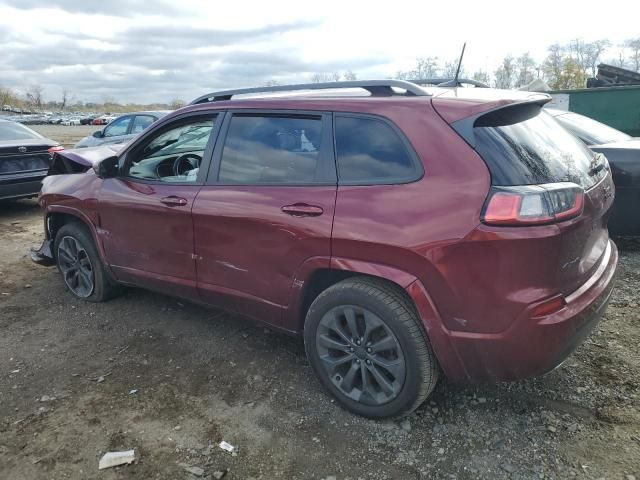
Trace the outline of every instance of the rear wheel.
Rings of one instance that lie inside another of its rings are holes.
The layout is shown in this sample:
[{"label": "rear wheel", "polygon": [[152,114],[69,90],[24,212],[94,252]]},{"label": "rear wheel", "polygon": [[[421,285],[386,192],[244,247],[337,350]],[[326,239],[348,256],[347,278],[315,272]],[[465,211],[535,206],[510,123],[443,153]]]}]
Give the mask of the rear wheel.
[{"label": "rear wheel", "polygon": [[375,418],[404,415],[410,413],[424,401],[434,388],[438,378],[438,366],[424,330],[411,302],[400,288],[381,280],[365,277],[357,277],[337,283],[320,294],[312,304],[307,315],[304,334],[306,351],[313,369],[322,383],[346,409],[358,414]]},{"label": "rear wheel", "polygon": [[57,266],[69,291],[75,296],[84,300],[92,302],[99,302],[107,300],[118,293],[118,288],[111,280],[105,271],[91,236],[84,226],[74,222],[65,225],[60,228],[55,236],[54,249]]}]

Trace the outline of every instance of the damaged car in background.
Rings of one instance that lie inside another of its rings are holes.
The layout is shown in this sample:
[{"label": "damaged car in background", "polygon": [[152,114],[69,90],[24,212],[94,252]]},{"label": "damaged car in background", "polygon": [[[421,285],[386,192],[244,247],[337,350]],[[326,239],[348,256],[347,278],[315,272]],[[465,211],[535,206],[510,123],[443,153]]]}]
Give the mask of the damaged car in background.
[{"label": "damaged car in background", "polygon": [[547,108],[547,112],[566,129],[585,143],[591,150],[605,155],[610,165],[616,190],[614,203],[608,225],[611,234],[640,236],[640,138],[631,137],[625,133],[583,115],[572,112],[555,109]]},{"label": "damaged car in background", "polygon": [[19,123],[0,119],[0,200],[22,198],[35,196],[39,193],[42,181],[46,176],[52,161],[52,154],[63,149],[59,142],[48,139],[27,127]]}]

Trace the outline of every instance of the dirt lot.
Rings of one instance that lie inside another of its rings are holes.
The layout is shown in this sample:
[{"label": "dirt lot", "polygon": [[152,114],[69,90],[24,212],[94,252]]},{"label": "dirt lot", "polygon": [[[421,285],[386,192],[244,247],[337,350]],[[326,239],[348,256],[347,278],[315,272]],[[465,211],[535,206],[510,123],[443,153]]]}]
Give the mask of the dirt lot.
[{"label": "dirt lot", "polygon": [[[227,471],[225,479],[400,479],[599,478],[628,480],[640,476],[640,375],[638,349],[640,338],[640,240],[617,240],[621,260],[617,288],[608,312],[599,328],[562,367],[543,378],[519,383],[468,387],[441,382],[429,401],[403,422],[365,420],[343,411],[320,389],[305,358],[301,341],[270,331],[219,311],[208,310],[165,296],[132,289],[122,297],[103,304],[90,304],[72,299],[56,270],[32,265],[25,252],[42,238],[41,214],[34,200],[0,205],[0,479],[161,479],[194,478],[181,464],[204,468],[203,479]],[[98,459],[107,451],[135,448],[137,459],[133,465],[98,471]],[[238,447],[235,456],[217,447],[222,439]]]},{"label": "dirt lot", "polygon": [[46,124],[48,125],[31,125],[29,127],[46,137],[57,141],[64,145],[65,147],[70,148],[82,138],[91,134],[95,131],[102,129],[105,126],[79,125],[74,126],[54,125]]}]

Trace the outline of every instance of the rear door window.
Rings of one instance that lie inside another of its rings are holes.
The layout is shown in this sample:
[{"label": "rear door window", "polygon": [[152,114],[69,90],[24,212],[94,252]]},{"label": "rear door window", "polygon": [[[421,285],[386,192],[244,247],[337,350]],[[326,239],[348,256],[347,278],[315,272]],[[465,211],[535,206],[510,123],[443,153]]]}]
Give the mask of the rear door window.
[{"label": "rear door window", "polygon": [[561,182],[573,182],[587,190],[607,174],[603,159],[589,150],[584,143],[564,129],[560,124],[549,115],[540,111],[540,106],[528,106],[528,112],[523,111],[523,107],[506,108],[480,117],[473,128],[475,147],[486,163],[491,173],[492,184],[498,186],[528,185]]},{"label": "rear door window", "polygon": [[131,130],[130,134],[139,134],[151,125],[156,119],[149,115],[136,115]]},{"label": "rear door window", "polygon": [[256,184],[300,184],[315,183],[318,178],[320,151],[323,124],[321,116],[291,116],[252,114],[234,114],[231,119],[226,137],[219,170],[218,181],[223,184],[245,185]]},{"label": "rear door window", "polygon": [[337,157],[339,184],[381,184],[404,183],[418,179],[422,173],[418,166],[415,156],[410,150],[408,144],[392,126],[380,119],[366,117],[335,115],[335,143]]}]

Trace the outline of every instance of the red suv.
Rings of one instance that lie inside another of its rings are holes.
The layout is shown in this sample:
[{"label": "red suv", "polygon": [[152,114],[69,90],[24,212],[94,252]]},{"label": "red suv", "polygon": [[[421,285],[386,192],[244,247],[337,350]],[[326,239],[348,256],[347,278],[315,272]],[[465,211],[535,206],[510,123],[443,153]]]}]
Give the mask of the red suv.
[{"label": "red suv", "polygon": [[[58,152],[51,173],[77,172],[50,176],[44,182],[39,202],[45,211],[46,242],[32,257],[39,263],[56,263],[69,290],[77,297],[96,302],[108,299],[123,285],[135,285],[238,312],[288,332],[303,334],[309,361],[324,386],[349,410],[372,418],[406,414],[421,404],[433,389],[441,372],[454,381],[512,380],[542,374],[558,366],[592,329],[608,305],[617,263],[617,247],[609,240],[606,225],[615,190],[606,158],[593,153],[540,110],[549,96],[478,88],[427,89],[402,81],[360,81],[218,92],[204,96],[160,120],[128,145]],[[331,88],[321,94],[253,97],[241,94]]]}]

